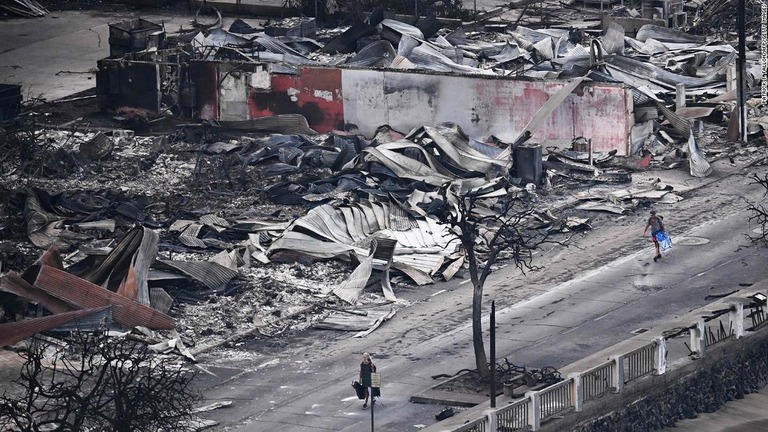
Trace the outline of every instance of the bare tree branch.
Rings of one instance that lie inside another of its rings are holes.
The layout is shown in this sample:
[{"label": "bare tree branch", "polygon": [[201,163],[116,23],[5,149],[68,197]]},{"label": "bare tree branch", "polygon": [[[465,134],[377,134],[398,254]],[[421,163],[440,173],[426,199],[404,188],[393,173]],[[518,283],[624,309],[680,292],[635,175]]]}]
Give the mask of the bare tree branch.
[{"label": "bare tree branch", "polygon": [[521,190],[519,194],[505,183],[511,192],[501,197],[488,197],[482,187],[471,189],[469,184],[465,184],[460,181],[447,184],[441,190],[440,194],[444,203],[444,208],[440,219],[450,227],[451,232],[460,240],[466,258],[473,289],[472,314],[473,328],[473,341],[477,372],[483,380],[489,376],[490,370],[484,348],[482,329],[482,300],[484,285],[498,261],[511,262],[524,273],[536,268],[533,264],[533,250],[547,242],[565,244],[567,240],[554,241],[550,239],[550,231],[539,228],[540,223],[534,216],[535,212],[531,196]]},{"label": "bare tree branch", "polygon": [[182,431],[193,417],[192,408],[201,396],[191,386],[195,374],[179,366],[173,358],[156,356],[145,345],[122,338],[109,338],[105,331],[93,332],[73,332],[68,348],[59,348],[51,359],[45,352],[52,347],[39,340],[32,341],[21,354],[25,361],[14,389],[0,396],[0,429],[28,431],[49,430],[71,431],[90,430],[135,431]]},{"label": "bare tree branch", "polygon": [[[753,202],[746,200],[748,206],[747,208],[750,212],[749,223],[758,225],[760,229],[760,233],[753,235],[747,235],[753,243],[761,243],[765,246],[768,246],[768,210],[762,202]],[[757,184],[763,187],[765,190],[762,197],[765,198],[768,196],[768,173],[765,173],[762,178],[757,174],[752,174],[749,178],[753,181],[749,184]]]}]

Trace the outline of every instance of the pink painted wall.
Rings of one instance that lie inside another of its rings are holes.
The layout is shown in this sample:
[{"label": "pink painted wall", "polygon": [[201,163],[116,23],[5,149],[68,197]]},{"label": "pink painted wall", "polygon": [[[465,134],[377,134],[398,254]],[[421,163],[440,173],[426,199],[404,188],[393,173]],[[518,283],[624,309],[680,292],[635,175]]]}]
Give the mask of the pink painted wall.
[{"label": "pink painted wall", "polygon": [[[302,113],[311,127],[321,133],[343,128],[345,123],[354,123],[366,136],[372,136],[377,127],[386,124],[405,132],[415,127],[449,121],[456,123],[468,134],[475,137],[494,135],[505,141],[514,140],[547,99],[563,87],[567,81],[542,81],[497,77],[459,75],[404,71],[391,71],[360,69],[342,69],[326,67],[304,67],[295,75],[271,73],[267,79],[268,88],[250,86],[242,97],[247,98],[249,118],[291,113]],[[622,85],[609,83],[584,83],[565,99],[533,135],[531,141],[549,145],[569,145],[573,138],[580,136],[592,139],[594,151],[617,150],[619,155],[628,155],[630,130],[633,124],[633,111],[631,91]],[[219,120],[227,120],[227,113],[218,113]]]}]

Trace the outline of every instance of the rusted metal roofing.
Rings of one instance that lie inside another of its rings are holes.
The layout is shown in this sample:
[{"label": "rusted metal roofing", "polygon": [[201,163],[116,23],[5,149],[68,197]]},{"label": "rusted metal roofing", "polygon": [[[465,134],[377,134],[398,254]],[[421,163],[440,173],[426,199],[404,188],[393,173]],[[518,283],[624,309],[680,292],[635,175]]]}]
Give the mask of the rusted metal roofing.
[{"label": "rusted metal roofing", "polygon": [[[77,307],[69,302],[59,299],[44,291],[38,289],[29,283],[17,273],[11,272],[0,280],[0,290],[14,294],[22,298],[36,302],[52,313],[58,314],[75,310]],[[32,266],[28,272],[32,274],[31,268],[37,270],[38,266]]]},{"label": "rusted metal roofing", "polygon": [[137,326],[143,326],[153,329],[174,329],[174,322],[172,318],[160,312],[73,275],[61,270],[48,266],[43,265],[34,283],[35,287],[71,304],[84,308],[90,308],[114,305],[113,315],[116,322],[124,327],[131,328]]},{"label": "rusted metal roofing", "polygon": [[108,305],[103,307],[93,308],[61,313],[40,318],[33,318],[15,322],[0,324],[0,347],[4,346],[11,345],[35,334],[55,328],[64,324],[96,314],[108,309]]},{"label": "rusted metal roofing", "polygon": [[43,264],[51,266],[56,268],[63,269],[63,264],[61,256],[57,248],[53,246],[51,246],[36,260],[35,264]]}]

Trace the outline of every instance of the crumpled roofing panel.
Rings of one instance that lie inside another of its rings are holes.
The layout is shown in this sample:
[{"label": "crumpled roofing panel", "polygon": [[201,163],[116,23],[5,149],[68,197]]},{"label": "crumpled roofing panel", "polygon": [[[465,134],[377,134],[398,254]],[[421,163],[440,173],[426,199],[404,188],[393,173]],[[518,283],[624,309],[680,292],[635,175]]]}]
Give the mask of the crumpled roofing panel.
[{"label": "crumpled roofing panel", "polygon": [[[354,253],[361,262],[369,255],[365,244],[375,237],[391,238],[398,240],[393,261],[397,263],[413,265],[426,273],[432,273],[438,270],[444,259],[439,257],[455,252],[447,247],[452,237],[448,228],[429,218],[415,218],[409,215],[398,206],[381,203],[359,202],[354,204],[335,207],[327,203],[312,209],[304,216],[297,219],[292,226],[281,237],[274,241],[267,251],[267,255],[301,253],[319,258],[326,258]],[[349,223],[351,214],[366,221]]]},{"label": "crumpled roofing panel", "polygon": [[0,347],[14,344],[26,338],[41,332],[47,331],[67,323],[80,320],[90,316],[99,314],[109,309],[109,305],[103,307],[93,308],[59,313],[45,317],[24,319],[24,320],[0,324]]},{"label": "crumpled roofing panel", "polygon": [[363,259],[347,279],[333,289],[332,293],[350,304],[356,304],[360,296],[365,288],[373,270],[373,253]]},{"label": "crumpled roofing panel", "polygon": [[173,269],[199,281],[209,288],[218,288],[225,285],[231,280],[239,275],[239,273],[218,263],[209,261],[188,261],[166,260],[157,260],[159,266]]},{"label": "crumpled roofing panel", "polygon": [[153,329],[174,329],[174,322],[172,318],[164,314],[125,297],[107,290],[101,287],[62,270],[42,265],[34,282],[34,287],[44,291],[78,308],[92,308],[114,305],[113,316],[116,322],[125,327],[129,328],[137,326],[143,326]]}]

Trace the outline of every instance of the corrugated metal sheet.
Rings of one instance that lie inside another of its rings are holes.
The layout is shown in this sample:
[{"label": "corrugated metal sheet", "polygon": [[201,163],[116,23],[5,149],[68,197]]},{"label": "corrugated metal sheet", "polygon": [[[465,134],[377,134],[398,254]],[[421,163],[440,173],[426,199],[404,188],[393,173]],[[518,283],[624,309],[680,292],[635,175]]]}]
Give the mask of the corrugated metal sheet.
[{"label": "corrugated metal sheet", "polygon": [[206,261],[185,261],[163,260],[157,260],[164,266],[169,267],[189,276],[194,279],[199,281],[209,288],[218,288],[225,285],[232,279],[238,276],[238,272],[230,269],[214,262]]},{"label": "corrugated metal sheet", "polygon": [[93,308],[114,305],[113,316],[116,322],[127,328],[138,326],[143,326],[153,329],[174,329],[174,322],[172,318],[141,304],[59,269],[43,265],[35,281],[34,286],[60,299],[83,308]]},{"label": "corrugated metal sheet", "polygon": [[[97,311],[92,314],[67,322],[50,329],[51,332],[92,331],[96,331],[101,329],[120,330],[119,326],[115,325],[112,315],[112,307],[106,307],[104,308],[95,308]],[[98,309],[103,309],[99,311]]]},{"label": "corrugated metal sheet", "polygon": [[361,337],[367,335],[381,325],[385,321],[395,315],[396,311],[394,308],[384,308],[382,309],[367,309],[366,311],[336,312],[331,313],[326,319],[321,322],[314,324],[312,328],[347,331],[360,331],[353,337]]},{"label": "corrugated metal sheet", "polygon": [[332,292],[341,299],[351,304],[355,305],[366,286],[372,272],[373,266],[373,253],[360,262],[347,279],[334,288]]},{"label": "corrugated metal sheet", "polygon": [[202,240],[197,237],[203,226],[203,224],[193,223],[188,225],[184,231],[179,235],[179,239],[181,243],[187,246],[191,247],[195,247],[203,249],[207,248],[207,246]]},{"label": "corrugated metal sheet", "polygon": [[101,312],[108,309],[108,307],[100,307],[62,313],[40,318],[33,318],[15,322],[0,324],[0,346],[4,346],[11,345],[35,334],[55,328],[69,322],[84,318]]},{"label": "corrugated metal sheet", "polygon": [[[346,255],[350,252],[355,253],[362,262],[368,255],[359,246],[372,236],[376,236],[376,240],[382,243],[382,252],[388,254],[390,249],[395,253],[392,267],[402,271],[420,284],[431,283],[430,275],[438,271],[446,256],[454,252],[454,248],[447,247],[453,237],[448,228],[429,218],[423,219],[414,218],[399,206],[365,201],[356,204],[349,208],[345,207],[335,208],[328,204],[316,207],[305,216],[296,220],[293,229],[288,230],[270,246],[267,255],[290,256],[298,257],[302,255],[323,258]],[[297,226],[302,232],[293,231]],[[393,241],[397,241],[396,246],[391,246]]]},{"label": "corrugated metal sheet", "polygon": [[[55,314],[73,311],[77,308],[76,305],[70,303],[62,300],[34,287],[18,274],[13,271],[0,280],[0,290],[14,294],[22,298],[36,302],[49,311]],[[29,270],[30,276],[36,277],[37,273]],[[36,265],[35,270],[40,269]]]},{"label": "corrugated metal sheet", "polygon": [[402,269],[404,264],[411,267],[426,274],[433,275],[442,266],[445,261],[445,255],[441,254],[409,254],[405,255],[396,255],[393,260],[393,268]]},{"label": "corrugated metal sheet", "polygon": [[428,271],[423,271],[411,265],[413,263],[401,263],[396,260],[392,263],[392,268],[396,269],[404,273],[418,285],[420,286],[430,284],[434,282]]},{"label": "corrugated metal sheet", "polygon": [[61,256],[57,248],[52,246],[44,252],[36,261],[35,264],[43,264],[51,266],[56,268],[63,269],[63,264]]},{"label": "corrugated metal sheet", "polygon": [[290,134],[294,134],[317,135],[316,131],[310,128],[305,117],[299,114],[284,114],[251,119],[245,121],[220,121],[221,126],[228,129],[232,129],[248,131],[260,131]]}]

